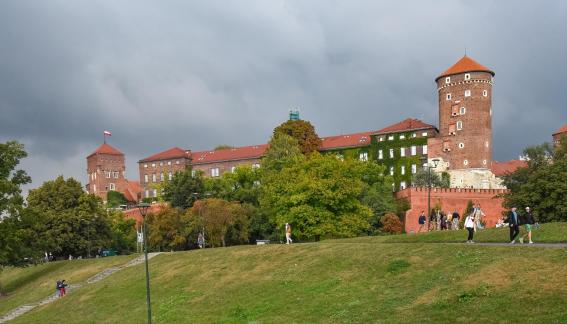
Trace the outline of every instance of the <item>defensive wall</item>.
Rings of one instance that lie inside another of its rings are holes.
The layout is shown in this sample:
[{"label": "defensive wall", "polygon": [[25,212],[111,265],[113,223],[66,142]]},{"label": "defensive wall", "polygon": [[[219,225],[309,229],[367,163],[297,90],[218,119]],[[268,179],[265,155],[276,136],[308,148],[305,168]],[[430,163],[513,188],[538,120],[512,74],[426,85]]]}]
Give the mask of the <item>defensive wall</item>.
[{"label": "defensive wall", "polygon": [[[487,227],[494,227],[500,217],[502,217],[504,211],[502,195],[509,191],[505,189],[479,189],[457,188],[431,188],[431,208],[433,209],[437,205],[441,205],[441,210],[447,213],[457,210],[461,218],[462,218],[469,200],[476,204],[480,204],[482,210],[486,215],[484,219]],[[422,210],[428,215],[428,188],[424,187],[412,187],[396,192],[396,199],[406,199],[410,205],[410,209],[406,211],[405,220],[405,229],[406,233],[418,232],[419,227],[418,218]]]}]

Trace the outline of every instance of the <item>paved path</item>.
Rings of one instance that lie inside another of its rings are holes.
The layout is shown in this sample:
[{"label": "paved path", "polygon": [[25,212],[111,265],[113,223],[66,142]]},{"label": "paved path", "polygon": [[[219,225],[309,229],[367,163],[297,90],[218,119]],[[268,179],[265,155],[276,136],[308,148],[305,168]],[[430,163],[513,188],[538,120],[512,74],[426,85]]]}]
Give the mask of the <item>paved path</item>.
[{"label": "paved path", "polygon": [[[67,287],[66,292],[70,293],[88,284],[92,284],[104,279],[107,277],[120,270],[140,264],[144,262],[144,255],[142,255],[120,266],[111,267],[104,270],[87,279],[86,283],[71,284]],[[30,304],[22,305],[12,310],[0,317],[0,323],[4,323],[22,315],[39,306],[45,305],[59,299],[58,294],[55,293],[37,302]],[[159,252],[157,253],[148,253],[148,260],[160,254]]]}]

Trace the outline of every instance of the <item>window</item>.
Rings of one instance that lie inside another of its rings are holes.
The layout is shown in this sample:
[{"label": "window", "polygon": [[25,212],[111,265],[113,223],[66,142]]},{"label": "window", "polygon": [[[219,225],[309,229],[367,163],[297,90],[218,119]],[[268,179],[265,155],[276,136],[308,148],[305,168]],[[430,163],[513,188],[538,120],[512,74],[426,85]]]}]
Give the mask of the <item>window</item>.
[{"label": "window", "polygon": [[149,174],[145,174],[144,177],[144,182],[147,183],[149,182],[148,175]]},{"label": "window", "polygon": [[411,146],[411,155],[414,156],[416,155],[416,146]]},{"label": "window", "polygon": [[359,160],[362,161],[368,161],[368,153],[366,152],[362,152],[364,153],[360,153],[359,156]]},{"label": "window", "polygon": [[252,166],[253,169],[257,169],[260,168],[260,164],[258,163],[254,163]]},{"label": "window", "polygon": [[109,186],[110,190],[115,190],[115,184],[114,183],[110,183]]},{"label": "window", "polygon": [[98,178],[97,177],[97,172],[95,172],[94,175],[94,179]]},{"label": "window", "polygon": [[418,137],[417,136],[417,134],[416,133],[412,133],[412,138]]},{"label": "window", "polygon": [[468,160],[464,160],[463,163],[465,166],[468,165]]},{"label": "window", "polygon": [[449,135],[456,135],[456,128],[455,123],[450,123],[449,126]]},{"label": "window", "polygon": [[336,157],[338,160],[343,161],[344,161],[344,156],[341,154],[337,154]]},{"label": "window", "polygon": [[451,78],[450,77],[446,77],[445,80],[445,84],[449,84],[451,82]]},{"label": "window", "polygon": [[163,162],[161,162],[160,161],[159,166],[163,166]]},{"label": "window", "polygon": [[422,153],[423,155],[427,155],[428,153],[428,147],[427,145],[423,145],[422,148]]},{"label": "window", "polygon": [[155,173],[153,173],[152,176],[152,182],[155,182],[153,183],[157,182],[157,178]]},{"label": "window", "polygon": [[483,162],[483,165],[486,165],[487,164],[487,160],[483,160],[482,164]]},{"label": "window", "polygon": [[162,171],[160,174],[160,181],[163,182],[164,180],[164,174]]},{"label": "window", "polygon": [[384,141],[384,136],[380,136],[379,139],[380,142]]},{"label": "window", "polygon": [[423,132],[422,135],[423,137],[427,137],[428,135],[428,133],[427,132]]},{"label": "window", "polygon": [[[485,147],[488,148],[489,146],[489,142],[487,141],[485,141]],[[95,178],[96,178],[96,177],[95,176]]]},{"label": "window", "polygon": [[406,182],[404,181],[403,180],[400,184],[400,188],[401,190],[406,189]]},{"label": "window", "polygon": [[214,177],[218,177],[219,175],[219,168],[212,168],[211,171],[211,176]]},{"label": "window", "polygon": [[111,178],[111,172],[109,171],[105,171],[106,177],[107,178]]},{"label": "window", "polygon": [[394,140],[394,136],[392,135],[390,136],[388,136],[388,140],[391,140],[389,141]]},{"label": "window", "polygon": [[483,90],[483,96],[486,97],[488,96],[488,91],[487,90]]},{"label": "window", "polygon": [[393,176],[394,174],[394,168],[392,165],[390,168],[390,175]]},{"label": "window", "polygon": [[401,175],[405,175],[405,166],[402,165],[400,170],[401,174]]},{"label": "window", "polygon": [[399,139],[405,139],[405,135],[401,135],[400,134]]},{"label": "window", "polygon": [[466,73],[464,76],[464,80],[470,80],[471,77],[469,73]]},{"label": "window", "polygon": [[114,173],[114,178],[117,179],[119,178],[119,173],[120,172],[116,171]]},{"label": "window", "polygon": [[443,151],[448,152],[446,151],[451,151],[450,146],[450,142],[448,141],[443,141]]},{"label": "window", "polygon": [[180,161],[178,160],[175,162],[178,166],[180,163]]},{"label": "window", "polygon": [[145,190],[145,197],[148,198],[149,196],[149,190]]},{"label": "window", "polygon": [[470,97],[471,95],[471,90],[465,90],[464,96],[466,97]]},{"label": "window", "polygon": [[158,196],[157,193],[157,189],[153,189],[153,197],[157,197]]},{"label": "window", "polygon": [[461,149],[463,149],[465,145],[464,146],[464,142],[463,144],[462,142],[458,144],[458,147]]},{"label": "window", "polygon": [[383,152],[384,151],[380,150],[378,152],[378,159],[383,159]]},{"label": "window", "polygon": [[394,158],[394,149],[390,149],[389,152],[389,154],[390,158]]},{"label": "window", "polygon": [[236,169],[236,166],[232,166],[231,169],[231,173],[234,173]]},{"label": "window", "polygon": [[144,164],[144,168],[147,168],[149,166],[146,164]]},{"label": "window", "polygon": [[169,161],[168,160],[167,165],[171,165],[171,161]]},{"label": "window", "polygon": [[155,169],[156,164],[154,163],[152,163],[152,167],[154,167]]},{"label": "window", "polygon": [[170,172],[168,174],[168,180],[172,180],[173,176],[173,174],[174,173]]},{"label": "window", "polygon": [[400,149],[400,155],[401,157],[405,157],[405,148],[403,147],[401,148]]},{"label": "window", "polygon": [[451,94],[449,93],[450,94],[446,94],[446,99],[447,101],[451,100]]},{"label": "window", "polygon": [[451,110],[451,115],[453,116],[457,116],[458,114],[458,105],[452,105]]},{"label": "window", "polygon": [[93,184],[93,190],[96,194],[96,184]]},{"label": "window", "polygon": [[412,174],[415,174],[417,171],[417,166],[416,164],[412,164],[411,166],[411,170]]},{"label": "window", "polygon": [[466,112],[466,108],[465,107],[461,107],[460,110],[460,115],[464,115]]},{"label": "window", "polygon": [[462,121],[457,121],[456,126],[457,130],[461,130],[463,129],[463,125]]},{"label": "window", "polygon": [[196,175],[196,170],[192,170],[191,172],[191,176],[194,178]]}]

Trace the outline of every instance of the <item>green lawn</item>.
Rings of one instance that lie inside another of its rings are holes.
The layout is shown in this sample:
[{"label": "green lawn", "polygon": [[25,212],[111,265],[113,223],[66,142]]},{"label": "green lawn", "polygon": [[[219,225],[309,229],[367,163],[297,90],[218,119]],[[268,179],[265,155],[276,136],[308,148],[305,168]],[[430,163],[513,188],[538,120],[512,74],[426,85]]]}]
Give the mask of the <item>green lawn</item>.
[{"label": "green lawn", "polygon": [[[372,244],[342,244],[342,241],[291,245],[245,246],[161,254],[150,261],[152,289],[153,317],[156,323],[360,323],[377,322],[400,323],[430,322],[461,323],[482,322],[523,323],[566,323],[567,317],[567,248],[533,248],[444,244],[382,244],[377,240]],[[125,269],[97,283],[85,287],[55,302],[37,309],[17,319],[12,323],[44,323],[64,321],[68,323],[143,323],[146,318],[144,269],[141,265]]]},{"label": "green lawn", "polygon": [[83,260],[61,261],[54,262],[23,268],[5,268],[0,274],[0,281],[2,288],[2,292],[6,295],[0,298],[0,314],[1,316],[17,306],[28,303],[34,303],[39,301],[50,294],[55,293],[55,284],[58,279],[65,279],[69,283],[83,282],[93,275],[107,268],[117,265],[125,264],[135,256],[119,256],[97,259]]}]

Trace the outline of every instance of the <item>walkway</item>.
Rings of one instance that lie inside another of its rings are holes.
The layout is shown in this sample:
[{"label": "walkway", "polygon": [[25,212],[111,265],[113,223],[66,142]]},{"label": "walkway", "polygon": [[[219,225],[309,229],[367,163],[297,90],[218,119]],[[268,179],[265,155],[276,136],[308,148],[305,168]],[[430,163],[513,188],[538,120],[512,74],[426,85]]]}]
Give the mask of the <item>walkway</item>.
[{"label": "walkway", "polygon": [[[142,255],[121,266],[110,267],[104,270],[87,279],[86,283],[71,284],[67,288],[67,293],[70,293],[86,285],[95,283],[106,278],[116,272],[125,268],[135,266],[144,262],[144,255]],[[39,306],[45,305],[59,299],[57,293],[54,293],[38,302],[31,304],[22,305],[10,311],[6,314],[0,317],[0,323],[4,323],[20,316]],[[148,253],[148,260],[160,254],[159,252],[157,253]]]}]

